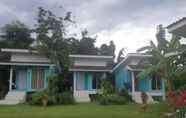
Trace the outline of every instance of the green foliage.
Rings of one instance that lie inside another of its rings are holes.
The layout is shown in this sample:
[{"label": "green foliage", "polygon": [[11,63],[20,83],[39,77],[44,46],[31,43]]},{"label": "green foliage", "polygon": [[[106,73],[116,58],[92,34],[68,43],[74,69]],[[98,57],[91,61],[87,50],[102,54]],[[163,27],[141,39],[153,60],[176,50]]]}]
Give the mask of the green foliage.
[{"label": "green foliage", "polygon": [[[174,89],[175,90],[176,90],[180,88],[181,87],[186,85],[186,68],[185,70],[181,71],[183,70],[179,71],[177,71],[176,74],[175,78],[173,79],[174,87],[173,85]],[[185,88],[185,90],[186,90],[186,89]]]},{"label": "green foliage", "polygon": [[118,94],[120,96],[121,96],[125,97],[127,101],[132,101],[132,97],[129,93],[127,89],[121,89]]},{"label": "green foliage", "polygon": [[74,98],[72,93],[68,91],[66,91],[60,94],[59,93],[57,97],[58,99],[58,104],[74,104],[75,102]]},{"label": "green foliage", "polygon": [[30,102],[31,105],[42,105],[42,98],[44,97],[48,97],[48,94],[46,90],[38,92],[37,92],[32,95],[32,98]]},{"label": "green foliage", "polygon": [[100,105],[123,105],[127,103],[127,101],[125,97],[114,94],[109,94],[111,95],[104,95],[100,97],[99,102]]},{"label": "green foliage", "polygon": [[9,24],[6,24],[2,29],[2,35],[0,36],[2,40],[0,42],[0,48],[13,48],[24,49],[28,49],[34,40],[35,39],[31,38],[31,30],[23,23],[19,21],[15,21]]},{"label": "green foliage", "polygon": [[179,85],[179,89],[178,87],[175,92],[176,95],[180,95],[182,93],[186,91],[186,84],[183,85],[183,83],[180,87]]},{"label": "green foliage", "polygon": [[59,73],[63,73],[63,76],[66,76],[68,71],[68,68],[70,64],[69,57],[69,52],[67,40],[65,40],[65,35],[67,31],[66,28],[68,26],[64,25],[70,22],[70,23],[72,22],[70,18],[71,14],[68,12],[67,12],[65,17],[58,17],[51,12],[50,10],[46,10],[41,7],[39,7],[37,22],[35,32],[37,35],[37,44],[36,48],[40,53],[44,54],[48,57],[49,57],[52,62],[56,65],[58,72]]},{"label": "green foliage", "polygon": [[111,40],[109,45],[105,44],[102,44],[99,50],[100,55],[104,55],[113,56],[114,58],[115,54],[115,45],[113,41],[112,42]]},{"label": "green foliage", "polygon": [[176,110],[175,117],[176,118],[185,118],[186,111],[183,109],[178,109],[180,110]]},{"label": "green foliage", "polygon": [[78,53],[80,54],[95,55],[97,55],[97,49],[94,44],[96,40],[95,38],[92,38],[88,36],[88,30],[87,32],[86,30],[82,32],[82,40],[81,38],[79,42]]},{"label": "green foliage", "polygon": [[49,94],[56,95],[54,94],[63,93],[65,91],[70,91],[70,86],[68,85],[69,81],[69,79],[68,78],[64,78],[64,76],[58,75],[54,76],[49,77],[49,83],[48,88]]},{"label": "green foliage", "polygon": [[49,77],[49,84],[47,89],[43,91],[37,92],[32,95],[31,105],[42,105],[42,98],[45,96],[47,96],[48,103],[49,105],[66,104],[73,104],[75,103],[74,98],[72,94],[72,92],[70,92],[69,86],[67,86],[64,78],[62,77],[64,76],[55,75],[57,76],[53,76]]},{"label": "green foliage", "polygon": [[63,76],[57,75],[55,76],[53,76],[49,78],[49,83],[47,91],[48,91],[49,101],[52,104],[71,104],[75,103],[72,93],[70,92],[70,88],[67,83],[67,81]]},{"label": "green foliage", "polygon": [[88,32],[89,31],[86,30],[82,31],[82,37],[79,39],[73,38],[73,37],[66,39],[68,40],[68,44],[70,51],[70,53],[75,54],[79,54],[92,55],[96,55],[98,54],[98,50],[95,46],[96,38],[91,38],[93,37],[88,36]]},{"label": "green foliage", "polygon": [[[160,24],[159,29],[159,30],[156,36],[157,38],[157,45],[151,41],[150,46],[147,46],[148,54],[149,52],[152,56],[152,59],[150,60],[151,66],[143,71],[139,74],[139,77],[143,79],[147,77],[147,76],[151,76],[155,74],[161,77],[162,78],[167,80],[168,83],[169,81],[168,88],[170,90],[174,89],[171,81],[175,79],[179,74],[185,71],[184,61],[182,61],[186,59],[184,56],[183,57],[185,50],[186,52],[185,48],[183,48],[181,43],[180,42],[180,38],[177,36],[175,36],[173,35],[170,41],[167,41],[164,36],[164,30]],[[177,55],[176,52],[179,52]],[[144,47],[143,49],[145,49]],[[142,51],[141,49],[140,51]],[[184,57],[185,59],[183,59]]]},{"label": "green foliage", "polygon": [[116,92],[113,87],[110,81],[106,79],[103,79],[101,83],[102,94],[98,97],[98,100],[99,104],[104,105],[117,105],[121,104],[119,105],[126,104],[128,102],[129,102],[130,97],[127,91],[123,91],[120,93],[116,93]]},{"label": "green foliage", "polygon": [[101,87],[102,93],[103,95],[112,94],[115,92],[114,88],[110,81],[106,79],[102,79],[101,83]]}]

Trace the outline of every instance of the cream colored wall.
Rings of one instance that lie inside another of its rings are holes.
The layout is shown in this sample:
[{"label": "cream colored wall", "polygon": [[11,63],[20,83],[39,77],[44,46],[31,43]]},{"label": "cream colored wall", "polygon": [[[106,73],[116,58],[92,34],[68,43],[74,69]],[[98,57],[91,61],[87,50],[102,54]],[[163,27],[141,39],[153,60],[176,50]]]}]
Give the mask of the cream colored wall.
[{"label": "cream colored wall", "polygon": [[38,54],[24,53],[13,53],[11,57],[11,61],[20,62],[46,62],[47,63],[51,61],[47,58],[43,56]]},{"label": "cream colored wall", "polygon": [[76,76],[77,80],[76,78],[76,90],[84,90],[85,88],[85,84],[84,86],[85,82],[85,79],[84,72],[76,72],[77,76],[76,74],[77,78]]},{"label": "cream colored wall", "polygon": [[126,65],[137,65],[140,61],[140,59],[131,59],[129,63]]}]

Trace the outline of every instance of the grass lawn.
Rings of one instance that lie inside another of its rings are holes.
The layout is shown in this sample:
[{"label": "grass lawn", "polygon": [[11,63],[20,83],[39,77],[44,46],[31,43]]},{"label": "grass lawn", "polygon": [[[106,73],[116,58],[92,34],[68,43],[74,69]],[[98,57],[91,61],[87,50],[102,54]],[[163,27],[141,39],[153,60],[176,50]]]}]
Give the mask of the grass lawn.
[{"label": "grass lawn", "polygon": [[142,111],[140,105],[132,104],[127,105],[105,106],[101,106],[93,103],[89,104],[88,103],[86,104],[80,104],[64,106],[53,106],[45,108],[41,107],[25,105],[9,106],[0,106],[0,118],[161,118],[163,113],[168,111],[168,106],[164,103],[152,105],[149,106],[147,111],[145,112]]}]

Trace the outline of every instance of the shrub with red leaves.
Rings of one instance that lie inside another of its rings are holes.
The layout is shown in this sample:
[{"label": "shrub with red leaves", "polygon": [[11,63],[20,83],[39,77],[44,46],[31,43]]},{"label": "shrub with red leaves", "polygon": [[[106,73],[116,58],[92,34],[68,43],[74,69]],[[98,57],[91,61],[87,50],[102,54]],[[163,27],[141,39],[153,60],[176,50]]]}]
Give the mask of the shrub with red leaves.
[{"label": "shrub with red leaves", "polygon": [[176,107],[177,109],[182,108],[186,105],[186,91],[184,92],[180,95],[181,96],[177,98],[179,99],[176,100]]}]

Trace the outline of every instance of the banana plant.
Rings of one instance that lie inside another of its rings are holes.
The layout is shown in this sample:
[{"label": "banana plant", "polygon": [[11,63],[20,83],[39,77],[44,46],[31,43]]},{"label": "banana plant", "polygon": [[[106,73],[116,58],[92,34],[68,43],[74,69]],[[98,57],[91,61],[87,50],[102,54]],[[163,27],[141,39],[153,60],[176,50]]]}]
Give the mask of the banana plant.
[{"label": "banana plant", "polygon": [[[164,43],[164,45],[160,44],[159,39],[157,45],[152,41],[150,42],[150,46],[146,46],[139,49],[138,52],[140,52],[146,50],[146,53],[148,53],[152,55],[151,64],[152,65],[148,68],[142,71],[139,75],[140,79],[141,77],[142,79],[155,74],[166,80],[168,88],[168,91],[172,91],[173,89],[172,80],[176,78],[177,77],[179,73],[181,73],[185,71],[185,65],[180,60],[182,56],[182,58],[185,56],[183,56],[186,51],[186,49],[180,42],[180,38],[176,36],[172,36],[171,40],[169,41],[163,41],[167,43]],[[185,58],[181,60],[184,60],[185,62]]]}]

